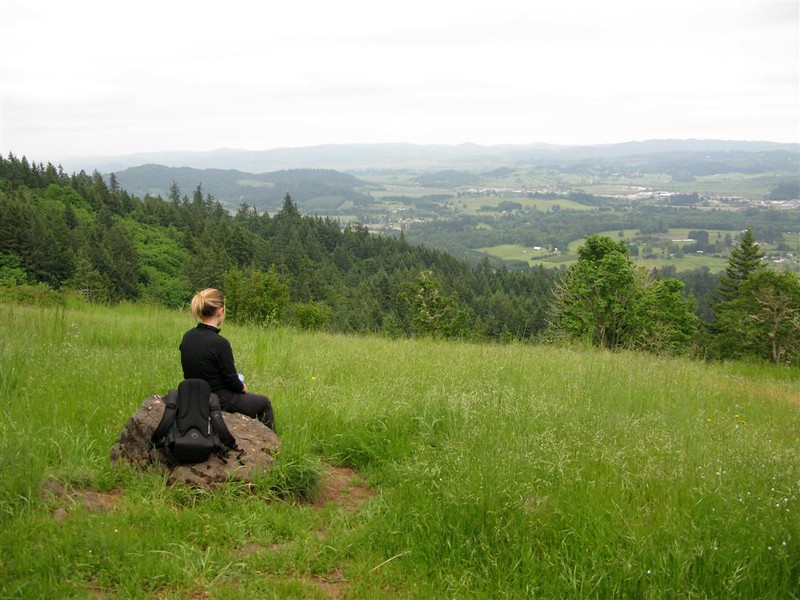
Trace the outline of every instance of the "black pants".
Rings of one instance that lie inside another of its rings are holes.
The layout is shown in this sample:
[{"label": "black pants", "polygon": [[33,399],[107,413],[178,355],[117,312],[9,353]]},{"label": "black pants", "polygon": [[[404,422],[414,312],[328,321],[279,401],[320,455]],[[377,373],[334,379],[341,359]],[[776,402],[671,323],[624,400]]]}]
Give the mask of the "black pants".
[{"label": "black pants", "polygon": [[275,425],[273,409],[270,399],[264,395],[247,392],[235,392],[228,390],[218,390],[217,394],[220,400],[220,404],[222,409],[227,412],[240,413],[259,420],[273,431],[275,431]]}]

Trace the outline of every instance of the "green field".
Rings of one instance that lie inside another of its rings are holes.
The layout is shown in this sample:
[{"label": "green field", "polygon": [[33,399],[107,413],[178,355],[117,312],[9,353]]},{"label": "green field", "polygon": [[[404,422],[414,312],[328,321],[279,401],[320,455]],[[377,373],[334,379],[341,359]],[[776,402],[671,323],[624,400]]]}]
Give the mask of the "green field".
[{"label": "green field", "polygon": [[503,244],[496,246],[477,248],[476,251],[481,252],[506,260],[516,260],[536,262],[553,253],[545,248],[538,249],[517,244]]},{"label": "green field", "polygon": [[638,187],[653,191],[663,191],[675,193],[697,193],[707,195],[730,197],[741,197],[753,200],[763,200],[769,193],[777,180],[787,175],[779,173],[760,173],[756,174],[736,173],[728,173],[716,175],[699,176],[690,181],[679,181],[665,173],[644,173],[639,176],[595,177],[578,176],[564,177],[557,183],[563,186],[601,196],[622,196],[636,194]]},{"label": "green field", "polygon": [[[585,243],[583,238],[570,243],[565,253],[554,256],[546,249],[538,250],[518,244],[506,244],[479,248],[475,250],[506,260],[528,261],[531,265],[558,266],[569,266],[577,260],[578,249]],[[632,257],[635,263],[648,269],[661,268],[672,265],[679,271],[683,271],[706,267],[715,274],[724,270],[728,261],[728,256],[696,253],[687,253],[682,256],[664,256],[663,250],[657,248],[657,258],[644,258],[643,255]],[[686,228],[674,228],[665,233],[651,234],[657,244],[673,244],[680,249],[694,242],[687,241],[690,229]],[[616,240],[631,240],[640,234],[637,230],[625,229],[621,238],[618,230],[600,232],[599,235],[604,235]],[[718,237],[724,239],[727,234],[737,240],[740,232],[728,230],[708,230],[709,240],[714,242]],[[800,235],[796,231],[785,234],[785,243],[791,248],[795,248],[800,252]],[[769,253],[771,247],[765,243],[764,248],[765,253]],[[797,269],[794,263],[787,268]]]},{"label": "green field", "polygon": [[380,175],[358,175],[360,179],[376,186],[367,190],[376,200],[380,200],[387,196],[400,196],[419,197],[432,194],[452,194],[453,190],[449,188],[432,188],[420,186],[414,179],[413,175],[402,172]]},{"label": "green field", "polygon": [[370,191],[370,194],[374,197],[381,207],[389,211],[404,210],[407,206],[386,199],[399,196],[406,196],[410,198],[419,198],[427,195],[455,195],[446,204],[451,205],[456,213],[471,215],[496,215],[502,212],[497,206],[503,202],[515,202],[526,208],[534,208],[540,211],[547,212],[552,210],[563,209],[586,211],[592,210],[592,207],[564,198],[549,199],[506,197],[501,195],[475,196],[464,195],[456,197],[453,189],[425,188],[410,184],[406,185],[386,183],[380,191]]},{"label": "green field", "polygon": [[487,211],[484,207],[490,207],[496,209],[501,202],[512,202],[520,204],[526,208],[533,208],[545,212],[560,208],[565,209],[583,211],[588,211],[594,208],[565,198],[548,199],[526,198],[495,196],[461,196],[453,201],[463,213],[474,215],[500,213],[499,209],[494,211]]},{"label": "green field", "polygon": [[[539,250],[519,244],[504,244],[479,248],[475,250],[506,260],[525,261],[532,265],[557,266],[569,266],[577,260],[578,249],[584,244],[585,239],[573,241],[568,247],[566,252],[553,256],[550,250],[543,248]],[[711,272],[721,272],[727,264],[727,257],[691,253],[687,253],[681,257],[669,257],[650,259],[646,259],[642,257],[632,257],[635,263],[649,269],[660,268],[670,265],[675,266],[678,271],[689,270],[707,266]],[[684,239],[689,231],[676,229],[667,234],[663,234],[665,243],[672,240]],[[624,238],[619,238],[617,231],[600,233],[613,239],[629,239],[636,234],[636,230],[624,230]],[[690,242],[675,242],[679,247]],[[713,236],[716,232],[710,232]]]},{"label": "green field", "polygon": [[[68,308],[33,308],[4,304],[0,335],[0,598],[422,598],[799,598],[800,590],[800,378],[797,370],[742,363],[712,364],[640,354],[554,346],[492,345],[303,333],[288,329],[224,327],[251,389],[271,395],[283,444],[276,469],[250,490],[232,483],[213,493],[165,486],[163,475],[113,468],[107,455],[128,417],[151,395],[175,386],[180,378],[178,343],[183,331],[193,325],[188,314],[138,306],[94,307],[73,304]],[[350,478],[337,488],[330,487],[331,473]]]}]

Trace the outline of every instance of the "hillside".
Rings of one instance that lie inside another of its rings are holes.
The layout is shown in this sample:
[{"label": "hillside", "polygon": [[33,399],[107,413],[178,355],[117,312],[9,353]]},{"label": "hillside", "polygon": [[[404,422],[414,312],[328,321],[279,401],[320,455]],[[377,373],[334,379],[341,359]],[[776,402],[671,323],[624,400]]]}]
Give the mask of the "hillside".
[{"label": "hillside", "polygon": [[[305,328],[325,328],[334,331],[401,335],[432,334],[448,337],[496,339],[533,339],[544,331],[549,290],[558,273],[535,268],[521,274],[492,268],[488,261],[474,267],[443,252],[410,244],[402,237],[374,236],[365,228],[301,213],[292,197],[283,190],[281,208],[271,214],[248,206],[231,213],[203,189],[173,198],[133,196],[113,177],[108,185],[99,173],[68,176],[51,165],[31,165],[14,157],[0,162],[0,287],[36,285],[55,290],[72,290],[86,299],[99,303],[140,300],[176,307],[186,305],[195,290],[211,287],[225,288],[239,305],[237,319],[255,322],[292,323]],[[352,182],[350,175],[316,171],[306,174],[330,181]],[[153,167],[144,170],[182,176],[184,171]],[[219,170],[220,181],[234,182],[237,174]]]},{"label": "hillside", "polygon": [[[601,201],[597,208],[541,211],[534,205],[526,212],[520,203],[506,202],[502,219],[441,222],[442,232],[456,243],[466,235],[481,236],[477,247],[508,256],[515,271],[491,262],[486,254],[469,264],[450,253],[411,243],[403,231],[395,235],[375,235],[365,226],[302,214],[290,195],[285,195],[280,209],[271,213],[244,204],[233,214],[199,185],[190,197],[172,186],[170,197],[130,195],[115,176],[72,174],[11,156],[0,163],[0,292],[14,298],[18,287],[23,298],[71,293],[100,304],[139,300],[175,307],[186,305],[194,290],[213,287],[226,290],[233,320],[261,324],[289,324],[302,328],[411,337],[428,336],[459,339],[505,341],[570,336],[598,344],[665,352],[737,357],[747,355],[790,365],[798,361],[798,326],[793,310],[800,298],[800,282],[787,268],[754,276],[767,266],[765,250],[773,263],[791,255],[798,239],[783,234],[797,219],[796,213],[781,209],[746,211],[697,210],[699,195],[683,195],[688,207],[661,205],[656,212],[646,213],[623,206],[618,212],[607,200],[586,194],[575,197],[577,202]],[[731,215],[747,218],[747,251],[752,259],[735,277],[735,287],[742,286],[742,297],[729,300],[726,325],[707,336],[695,336],[702,320],[720,322],[723,310],[709,310],[718,282],[703,265],[676,280],[670,255],[715,253],[724,266],[745,241]],[[578,269],[559,270],[529,265],[526,258],[527,247],[540,254],[535,259],[561,258],[561,250],[536,247],[536,235],[544,234],[554,243],[589,236],[598,252],[572,249]],[[316,178],[353,183],[352,175],[313,170],[305,174],[313,184]],[[663,268],[659,273],[635,264],[635,256],[657,261],[659,247]],[[240,173],[217,171],[220,181],[237,183]],[[554,320],[555,313],[577,306],[581,313]],[[424,202],[447,204],[447,196],[428,195]],[[512,217],[523,230],[501,229]],[[156,167],[155,172],[178,175],[185,172]],[[525,247],[513,244],[515,235],[525,236]],[[563,303],[568,286],[576,300]],[[600,226],[605,234],[597,236],[589,229]],[[584,283],[598,289],[581,293]],[[767,238],[775,249],[760,245]]]},{"label": "hillside", "polygon": [[170,167],[154,164],[150,164],[130,168],[114,173],[121,187],[136,196],[143,197],[148,194],[168,199],[173,184],[177,184],[183,195],[190,196],[200,185],[203,195],[209,195],[234,212],[243,203],[262,211],[274,212],[280,208],[286,194],[290,194],[296,203],[308,214],[333,214],[344,204],[351,206],[370,205],[374,200],[360,190],[375,187],[351,175],[328,169],[298,169],[277,171],[268,173],[247,173],[233,169]]},{"label": "hillside", "polygon": [[[243,203],[262,211],[277,212],[287,191],[303,213],[330,217],[343,222],[359,222],[371,230],[395,235],[402,230],[410,241],[443,250],[475,265],[484,259],[516,269],[540,265],[558,267],[575,260],[573,249],[588,233],[625,231],[637,250],[647,244],[642,258],[648,268],[673,268],[683,272],[705,267],[716,273],[722,268],[732,239],[745,227],[754,227],[761,242],[769,245],[770,258],[783,268],[800,269],[796,209],[800,204],[800,158],[796,145],[704,140],[657,140],[593,147],[483,147],[471,145],[449,147],[398,145],[362,146],[331,146],[285,150],[291,155],[330,164],[365,158],[371,166],[346,173],[330,169],[293,169],[259,173],[232,170],[146,165],[115,172],[121,186],[137,195],[151,194],[166,198],[175,184],[181,195],[192,196],[198,188],[234,212]],[[713,232],[720,240],[713,246],[688,249],[671,242],[687,237],[681,230]],[[237,152],[208,153],[208,159],[235,160]],[[166,160],[194,160],[182,154],[162,157]],[[658,231],[662,239],[648,239],[647,234]]]},{"label": "hillside", "polygon": [[[800,593],[800,384],[796,370],[732,362],[713,364],[630,353],[523,344],[489,345],[302,332],[283,328],[224,326],[250,387],[273,398],[282,447],[275,470],[248,487],[231,483],[212,493],[166,485],[162,474],[113,467],[108,455],[129,416],[151,395],[175,386],[181,375],[176,341],[193,322],[188,312],[127,305],[35,309],[2,303],[7,318],[0,320],[3,418],[0,422],[0,595],[4,598],[234,598],[242,600],[348,598],[428,600],[434,598],[796,598]],[[322,496],[332,473],[348,474],[338,496]]]},{"label": "hillside", "polygon": [[209,151],[188,151],[160,152],[113,156],[97,156],[62,160],[61,164],[68,170],[99,170],[103,172],[114,172],[145,164],[160,164],[177,167],[232,169],[254,173],[290,169],[331,169],[349,171],[383,169],[401,169],[434,170],[447,168],[490,170],[498,167],[589,159],[604,160],[653,154],[688,153],[765,152],[785,151],[796,157],[800,151],[800,145],[768,142],[728,141],[718,140],[651,140],[592,146],[563,146],[544,144],[482,146],[468,143],[456,145],[374,144],[334,144],[304,147],[261,150],[220,149]]}]

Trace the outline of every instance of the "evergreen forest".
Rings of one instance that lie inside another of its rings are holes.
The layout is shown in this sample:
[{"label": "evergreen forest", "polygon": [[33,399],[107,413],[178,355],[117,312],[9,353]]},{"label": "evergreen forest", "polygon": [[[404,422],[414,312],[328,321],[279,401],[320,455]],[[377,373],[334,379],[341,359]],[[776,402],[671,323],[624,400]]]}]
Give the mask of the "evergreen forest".
[{"label": "evergreen forest", "polygon": [[549,292],[558,273],[544,268],[525,273],[493,268],[487,263],[473,267],[442,251],[408,244],[403,237],[374,236],[365,227],[302,214],[287,193],[282,208],[272,216],[243,203],[233,215],[198,185],[188,197],[174,183],[167,199],[157,196],[134,197],[119,186],[113,173],[107,182],[99,172],[66,174],[59,166],[36,164],[11,156],[0,160],[0,286],[25,289],[36,297],[71,289],[89,302],[148,301],[175,308],[187,305],[194,291],[210,286],[227,290],[230,318],[240,322],[289,323],[308,329],[324,328],[336,332],[379,332],[391,335],[433,334],[438,336],[493,340],[537,338],[545,329]]},{"label": "evergreen forest", "polygon": [[159,195],[134,196],[121,187],[114,173],[105,178],[97,171],[68,174],[59,166],[32,163],[12,155],[0,159],[0,291],[5,297],[32,302],[59,301],[71,293],[92,303],[147,302],[174,308],[185,307],[195,290],[213,286],[226,291],[230,320],[259,325],[280,324],[345,333],[377,333],[393,336],[427,336],[483,341],[579,340],[596,346],[720,358],[754,358],[795,365],[800,358],[800,281],[795,273],[769,271],[750,228],[733,249],[725,273],[718,277],[704,269],[681,273],[647,270],[632,261],[630,244],[599,235],[589,235],[574,264],[559,268],[531,267],[512,269],[487,259],[471,263],[441,249],[410,243],[404,235],[374,234],[358,222],[341,222],[327,217],[301,214],[288,190],[274,215],[243,202],[234,213],[198,185],[187,195],[174,180],[166,199]]}]

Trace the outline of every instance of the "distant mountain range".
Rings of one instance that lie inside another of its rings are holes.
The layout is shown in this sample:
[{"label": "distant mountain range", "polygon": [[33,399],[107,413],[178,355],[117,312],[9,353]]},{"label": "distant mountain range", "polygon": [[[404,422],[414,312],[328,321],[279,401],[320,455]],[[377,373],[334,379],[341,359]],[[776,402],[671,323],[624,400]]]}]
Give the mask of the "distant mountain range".
[{"label": "distant mountain range", "polygon": [[112,156],[97,156],[65,160],[60,163],[67,171],[84,171],[116,172],[132,167],[150,164],[201,169],[232,169],[252,173],[260,173],[290,169],[332,169],[351,172],[406,169],[414,170],[465,169],[488,170],[494,168],[588,160],[610,160],[635,156],[681,153],[762,152],[783,151],[800,155],[800,144],[746,141],[690,140],[635,141],[616,144],[585,146],[562,146],[543,144],[483,146],[469,143],[457,145],[419,145],[402,143],[362,144],[335,144],[255,151],[251,150],[221,149],[209,151],[189,151],[159,152]]},{"label": "distant mountain range", "polygon": [[369,194],[374,185],[358,177],[372,173],[405,171],[414,175],[421,185],[446,188],[462,185],[480,186],[481,176],[540,166],[578,172],[588,172],[603,164],[612,168],[664,173],[683,178],[729,172],[760,173],[773,172],[800,173],[800,145],[765,142],[740,142],[709,140],[654,140],[599,146],[553,146],[541,144],[518,146],[482,146],[471,144],[452,146],[424,146],[408,144],[367,144],[331,145],[256,151],[238,150],[156,153],[89,159],[82,166],[61,164],[68,170],[99,171],[107,175],[113,172],[122,188],[140,198],[148,194],[168,198],[172,182],[178,185],[181,195],[191,199],[199,184],[204,195],[210,194],[228,208],[235,210],[243,203],[268,211],[279,209],[287,192],[306,213],[328,215],[343,207],[367,206],[375,201]]}]

